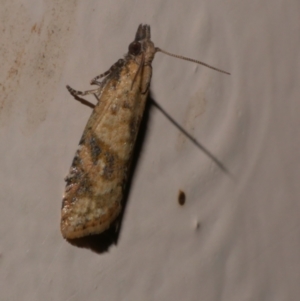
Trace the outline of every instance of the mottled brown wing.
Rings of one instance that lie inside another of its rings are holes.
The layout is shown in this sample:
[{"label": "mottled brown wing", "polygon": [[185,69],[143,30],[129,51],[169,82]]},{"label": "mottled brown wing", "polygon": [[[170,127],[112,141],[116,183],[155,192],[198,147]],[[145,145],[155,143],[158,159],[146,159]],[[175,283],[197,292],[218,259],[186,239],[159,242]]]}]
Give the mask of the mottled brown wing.
[{"label": "mottled brown wing", "polygon": [[69,174],[66,179],[67,184],[62,206],[61,230],[64,237],[70,239],[100,233],[107,229],[119,214],[121,210],[122,201],[133,149],[144,109],[147,93],[141,94],[140,87],[142,79],[142,73],[136,76],[139,66],[134,60],[129,60],[120,71],[119,77],[112,77],[103,88],[100,100],[89,120],[83,134],[79,147],[72,164]]}]

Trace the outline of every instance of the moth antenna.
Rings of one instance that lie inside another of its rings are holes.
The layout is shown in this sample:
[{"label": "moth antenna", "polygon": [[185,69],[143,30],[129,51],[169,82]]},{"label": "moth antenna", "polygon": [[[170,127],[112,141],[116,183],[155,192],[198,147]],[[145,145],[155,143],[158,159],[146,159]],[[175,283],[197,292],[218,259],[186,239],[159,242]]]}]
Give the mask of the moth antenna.
[{"label": "moth antenna", "polygon": [[194,59],[188,58],[183,56],[170,53],[161,49],[157,47],[155,48],[157,52],[161,52],[170,56],[181,59],[192,62],[202,65],[209,68],[217,71],[222,73],[230,75],[230,73],[220,69],[214,67],[200,61]]}]

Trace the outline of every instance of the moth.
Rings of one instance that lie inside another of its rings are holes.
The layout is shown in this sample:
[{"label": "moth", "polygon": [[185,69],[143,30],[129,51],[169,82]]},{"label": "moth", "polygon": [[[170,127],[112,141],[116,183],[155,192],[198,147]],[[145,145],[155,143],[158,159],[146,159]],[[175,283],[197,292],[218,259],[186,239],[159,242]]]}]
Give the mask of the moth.
[{"label": "moth", "polygon": [[97,98],[97,103],[85,128],[68,175],[65,179],[66,183],[65,193],[62,201],[61,218],[61,232],[64,238],[69,239],[78,238],[94,234],[100,234],[109,228],[121,212],[123,196],[131,164],[133,151],[140,124],[144,111],[152,74],[152,68],[151,64],[157,52],[162,52],[168,55],[194,62],[224,73],[229,73],[213,67],[199,61],[172,54],[154,46],[150,34],[150,26],[141,24],[138,28],[134,40],[128,47],[128,52],[124,58],[120,59],[107,71],[97,76],[91,81],[91,85],[98,85],[96,89],[83,92],[77,91],[68,86],[66,87],[73,96],[83,96],[92,94]]}]

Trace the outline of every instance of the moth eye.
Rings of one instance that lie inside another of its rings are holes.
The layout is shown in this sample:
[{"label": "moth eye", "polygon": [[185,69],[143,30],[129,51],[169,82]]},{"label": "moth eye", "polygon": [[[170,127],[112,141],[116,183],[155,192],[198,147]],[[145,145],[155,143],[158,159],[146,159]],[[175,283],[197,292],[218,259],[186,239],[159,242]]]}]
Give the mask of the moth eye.
[{"label": "moth eye", "polygon": [[141,44],[138,42],[132,42],[129,46],[129,53],[136,56],[137,55],[141,52]]}]

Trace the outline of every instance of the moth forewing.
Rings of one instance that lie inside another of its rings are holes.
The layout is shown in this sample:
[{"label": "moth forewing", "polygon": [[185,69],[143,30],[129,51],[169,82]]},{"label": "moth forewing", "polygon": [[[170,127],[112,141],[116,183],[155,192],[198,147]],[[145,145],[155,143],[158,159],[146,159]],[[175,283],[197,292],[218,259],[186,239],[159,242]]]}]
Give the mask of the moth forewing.
[{"label": "moth forewing", "polygon": [[[139,127],[143,114],[151,77],[151,65],[155,52],[154,46],[150,39],[150,27],[146,25],[140,25],[135,41],[130,44],[128,53],[122,61],[113,66],[111,71],[105,79],[101,88],[100,98],[86,126],[78,149],[66,180],[67,183],[62,205],[61,230],[63,236],[68,239],[78,238],[88,235],[100,233],[107,229],[120,213],[122,206],[122,201],[131,161],[132,154]],[[73,94],[77,93],[73,90]]]},{"label": "moth forewing", "polygon": [[[197,63],[224,73],[226,72],[198,61],[169,53],[159,48],[155,48],[150,36],[150,26],[141,24],[138,28],[135,39],[129,46],[129,50],[124,59],[120,59],[106,72],[94,78],[90,83],[98,85],[98,89],[82,92],[74,90],[67,85],[68,89],[73,96],[94,94],[98,101],[87,123],[71,166],[69,174],[66,178],[66,188],[62,204],[61,219],[61,233],[67,239],[72,239],[94,234],[98,234],[109,228],[119,214],[122,208],[122,201],[129,171],[134,145],[144,111],[152,74],[152,68],[151,64],[156,52],[160,52]],[[99,78],[103,78],[102,82],[98,82]]]}]

